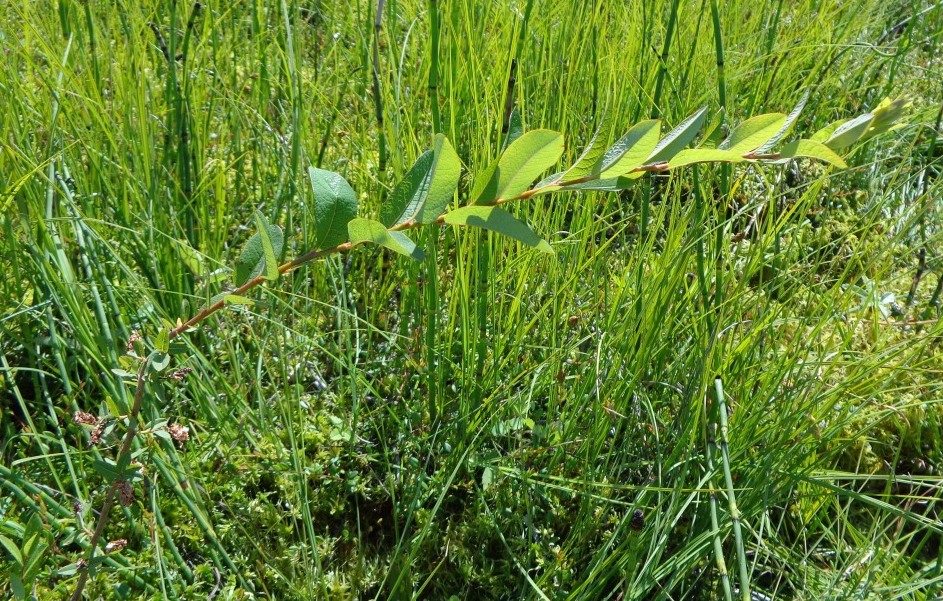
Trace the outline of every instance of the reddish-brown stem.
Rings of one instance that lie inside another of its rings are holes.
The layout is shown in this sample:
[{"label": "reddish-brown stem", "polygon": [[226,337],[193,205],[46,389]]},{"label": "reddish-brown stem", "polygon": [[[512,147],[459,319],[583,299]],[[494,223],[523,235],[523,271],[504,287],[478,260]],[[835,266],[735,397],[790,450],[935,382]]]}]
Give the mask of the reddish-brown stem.
[{"label": "reddish-brown stem", "polygon": [[[70,601],[80,601],[85,585],[86,585],[98,545],[109,520],[110,511],[113,507],[116,496],[122,483],[121,474],[111,483],[106,493],[95,530],[90,540],[87,558],[85,567],[79,571],[79,578]],[[128,417],[128,428],[118,454],[117,466],[121,469],[129,459],[134,438],[138,429],[138,416],[142,408],[145,386],[145,378],[150,360],[145,360],[138,371],[135,394],[132,407]]]},{"label": "reddish-brown stem", "polygon": [[[355,243],[348,242],[328,249],[311,251],[279,266],[277,271],[281,274],[291,271],[304,264],[321,257],[336,253],[348,251],[354,247]],[[559,181],[552,182],[542,187],[530,189],[516,196],[505,199],[497,199],[491,204],[499,205],[518,200],[525,200],[544,192],[547,188],[562,189],[598,179],[598,175],[588,175],[564,183]],[[173,339],[196,326],[210,316],[226,306],[226,301],[224,297],[204,308],[185,322],[173,328],[169,333],[169,339]],[[424,225],[444,225],[445,218],[443,214],[429,224],[424,224],[411,220],[389,228],[390,231],[401,231],[415,228]],[[247,281],[237,288],[228,295],[241,296],[266,281],[264,277],[260,275]],[[660,162],[634,168],[627,173],[639,172],[664,171],[670,168],[667,162]]]}]

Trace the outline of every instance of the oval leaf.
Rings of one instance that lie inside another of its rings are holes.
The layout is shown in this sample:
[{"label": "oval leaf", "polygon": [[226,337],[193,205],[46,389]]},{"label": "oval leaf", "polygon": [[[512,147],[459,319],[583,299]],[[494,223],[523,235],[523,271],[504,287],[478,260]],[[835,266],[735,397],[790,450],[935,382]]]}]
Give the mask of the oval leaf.
[{"label": "oval leaf", "polygon": [[658,142],[661,121],[657,120],[645,120],[633,126],[623,137],[607,150],[602,159],[602,165],[599,175],[601,179],[613,178],[626,173],[642,165],[653,152]]},{"label": "oval leaf", "polygon": [[524,192],[537,177],[556,163],[562,154],[564,145],[563,135],[551,130],[539,129],[525,133],[508,147],[494,166],[489,170],[487,182],[475,201],[475,205],[488,205],[515,197]]},{"label": "oval leaf", "polygon": [[181,260],[196,276],[203,276],[205,272],[202,260],[200,253],[193,249],[185,239],[175,239],[171,238],[170,241],[176,245]]},{"label": "oval leaf", "polygon": [[506,136],[502,148],[502,152],[512,143],[522,136],[524,132],[524,128],[521,116],[519,111],[516,106],[510,114]]},{"label": "oval leaf", "polygon": [[707,106],[699,110],[666,135],[655,147],[645,164],[667,162],[676,154],[694,140],[707,117]]},{"label": "oval leaf", "polygon": [[416,246],[414,242],[401,232],[395,231],[390,231],[380,222],[373,220],[361,218],[351,220],[347,225],[350,242],[354,245],[368,242],[376,244],[417,260],[423,260],[424,254],[422,250]]},{"label": "oval leaf", "polygon": [[728,137],[718,146],[718,150],[725,150],[739,155],[743,155],[752,152],[773,138],[786,122],[787,116],[780,113],[771,113],[754,117],[745,121],[735,128]]},{"label": "oval leaf", "polygon": [[576,180],[584,177],[598,174],[601,169],[604,156],[606,152],[602,139],[603,131],[609,129],[608,124],[608,118],[602,117],[601,124],[584,150],[574,165],[565,172],[561,180],[564,183]]},{"label": "oval leaf", "polygon": [[810,140],[801,139],[792,142],[786,145],[779,154],[784,159],[801,157],[818,159],[839,167],[844,168],[847,166],[843,159],[829,148],[822,143]]},{"label": "oval leaf", "polygon": [[642,176],[645,172],[634,172],[618,177],[594,180],[577,184],[568,185],[566,190],[581,191],[598,191],[615,192],[624,190],[633,185],[635,180]]},{"label": "oval leaf", "polygon": [[[261,274],[265,263],[265,252],[260,234],[256,233],[247,241],[236,263],[235,276],[235,284],[240,287],[249,280],[254,278]],[[267,234],[275,255],[280,254],[283,244],[283,234],[281,228],[268,222],[262,215],[261,222]]]},{"label": "oval leaf", "polygon": [[388,199],[380,209],[380,222],[388,228],[404,223],[416,217],[422,209],[422,205],[429,189],[434,163],[434,154],[432,150],[422,153],[403,178],[396,186]]},{"label": "oval leaf", "polygon": [[824,143],[828,147],[832,150],[837,150],[851,145],[858,141],[865,133],[871,125],[874,115],[873,113],[866,113],[843,123],[835,129]]},{"label": "oval leaf", "polygon": [[315,249],[324,249],[336,246],[348,241],[347,223],[357,216],[358,204],[356,194],[349,184],[340,174],[310,166],[308,172],[314,198],[315,224]]},{"label": "oval leaf", "polygon": [[785,122],[777,133],[765,143],[753,151],[755,155],[769,153],[776,144],[791,130],[793,125],[800,115],[806,104],[810,95],[810,89],[807,89],[800,100],[787,117]]},{"label": "oval leaf", "polygon": [[867,139],[872,137],[904,126],[900,121],[906,109],[912,105],[912,101],[907,98],[900,98],[892,100],[890,98],[886,98],[879,103],[879,105],[870,112],[874,115],[874,118],[861,140]]},{"label": "oval leaf", "polygon": [[273,242],[268,232],[268,223],[261,211],[256,211],[256,221],[263,251],[263,268],[262,273],[267,280],[273,281],[278,279],[279,275],[278,268],[277,257]]},{"label": "oval leaf", "polygon": [[518,220],[502,208],[493,206],[467,206],[445,214],[445,223],[452,225],[460,225],[478,227],[502,234],[544,252],[552,254],[553,250],[547,242],[539,238],[528,225]]},{"label": "oval leaf", "polygon": [[434,163],[432,177],[427,196],[417,220],[419,223],[426,224],[431,223],[444,213],[458,185],[461,175],[461,161],[447,137],[441,134],[437,134],[434,139]]},{"label": "oval leaf", "polygon": [[675,168],[686,165],[705,162],[723,162],[734,163],[741,162],[745,160],[740,154],[728,150],[712,149],[684,149],[674,156],[668,163],[669,168]]},{"label": "oval leaf", "polygon": [[400,183],[394,189],[388,201],[380,209],[380,221],[389,228],[412,221],[425,224],[435,221],[446,209],[458,184],[461,174],[461,162],[454,149],[446,137],[438,133],[434,140],[434,149],[422,154]]}]

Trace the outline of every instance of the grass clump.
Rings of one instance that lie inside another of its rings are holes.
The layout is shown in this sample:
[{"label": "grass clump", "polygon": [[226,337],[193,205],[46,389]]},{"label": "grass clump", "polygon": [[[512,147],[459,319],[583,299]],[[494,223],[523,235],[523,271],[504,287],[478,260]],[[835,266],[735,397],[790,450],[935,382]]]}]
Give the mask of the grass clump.
[{"label": "grass clump", "polygon": [[[101,598],[193,597],[510,599],[807,598],[933,599],[940,591],[940,338],[939,89],[940,7],[917,2],[772,5],[660,2],[639,4],[416,2],[338,6],[276,2],[195,5],[158,1],[116,10],[108,3],[62,1],[57,7],[17,2],[0,8],[0,88],[7,103],[0,117],[0,265],[2,400],[0,490],[1,592],[15,597],[62,598],[73,594],[80,574],[92,575],[84,593]],[[812,161],[696,165],[647,175],[617,190],[532,195],[487,170],[515,132],[566,131],[561,167],[574,165],[596,130],[603,150],[632,125],[654,115],[675,126],[706,105],[698,146],[707,150],[752,116],[794,108],[809,90],[794,136],[808,139],[828,123],[875,109],[883,98],[910,94],[915,105],[904,127],[841,150],[847,170]],[[439,216],[406,219],[398,186],[431,141],[447,163],[451,146],[461,165],[441,207],[448,223],[478,215],[460,208],[484,197],[531,225],[554,253],[533,252],[530,244],[468,227],[411,228]],[[402,248],[407,233],[427,259],[416,263],[377,247],[323,255],[304,269],[270,270],[327,243],[312,167],[344,175],[353,196],[334,186],[337,198],[384,222],[371,239]],[[263,279],[184,335],[179,324],[233,289],[219,277],[241,260]],[[90,566],[82,564],[112,482],[120,495]],[[134,377],[151,348],[174,359],[142,388]],[[128,454],[117,453],[133,421]]]}]

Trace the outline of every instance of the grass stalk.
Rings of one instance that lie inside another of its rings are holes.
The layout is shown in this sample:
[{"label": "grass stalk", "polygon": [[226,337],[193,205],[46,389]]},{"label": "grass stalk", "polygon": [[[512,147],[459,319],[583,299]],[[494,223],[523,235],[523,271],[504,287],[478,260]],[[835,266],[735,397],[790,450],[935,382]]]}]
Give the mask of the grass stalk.
[{"label": "grass stalk", "polygon": [[428,84],[429,103],[432,117],[433,133],[438,133],[442,132],[439,104],[439,70],[440,20],[438,0],[428,0],[428,8],[430,19],[430,66]]},{"label": "grass stalk", "polygon": [[665,37],[661,52],[659,56],[659,63],[654,92],[652,99],[652,105],[651,118],[657,118],[662,114],[661,103],[662,95],[669,68],[669,61],[671,44],[675,31],[680,0],[672,0],[671,3],[669,17],[665,29]]},{"label": "grass stalk", "polygon": [[380,80],[380,67],[379,48],[385,0],[377,0],[375,20],[373,26],[372,53],[372,82],[375,114],[377,122],[378,152],[378,171],[382,173],[386,168],[388,157],[385,134],[383,102]]},{"label": "grass stalk", "polygon": [[[729,116],[726,89],[726,70],[724,58],[723,37],[721,21],[717,0],[712,0],[710,5],[715,52],[716,76],[717,80],[718,100],[725,123]],[[720,186],[721,198],[726,199],[729,193],[729,185],[731,170],[730,165],[722,165]]]},{"label": "grass stalk", "polygon": [[740,513],[737,505],[732,473],[730,467],[728,443],[728,420],[722,379],[718,376],[714,381],[715,395],[720,426],[720,449],[725,483],[737,557],[740,595],[743,601],[748,601],[752,599],[749,574],[741,526]]},{"label": "grass stalk", "polygon": [[[733,601],[733,595],[728,571],[724,555],[718,512],[717,492],[720,488],[714,485],[714,476],[715,466],[713,457],[718,454],[716,438],[716,425],[705,420],[702,421],[703,427],[703,435],[707,443],[706,458],[709,490],[708,497],[711,527],[712,534],[711,538],[714,556],[718,571],[725,601]],[[705,418],[707,414],[705,410]]]}]

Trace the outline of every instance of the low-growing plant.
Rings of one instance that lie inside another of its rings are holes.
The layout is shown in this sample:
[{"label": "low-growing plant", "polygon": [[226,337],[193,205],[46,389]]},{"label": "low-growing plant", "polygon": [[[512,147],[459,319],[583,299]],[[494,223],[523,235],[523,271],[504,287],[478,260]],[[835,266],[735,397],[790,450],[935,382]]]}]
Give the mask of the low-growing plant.
[{"label": "low-growing plant", "polygon": [[[448,138],[437,133],[431,148],[420,156],[384,202],[376,218],[360,216],[357,193],[340,174],[310,166],[307,172],[315,203],[315,241],[312,249],[280,264],[286,235],[260,211],[254,214],[255,229],[232,268],[232,286],[208,298],[206,305],[189,319],[168,323],[148,340],[135,333],[116,373],[135,389],[128,414],[102,418],[77,413],[74,420],[93,427],[92,441],[115,437],[120,426],[125,429],[115,457],[95,460],[96,471],[105,479],[107,487],[95,528],[87,542],[88,554],[60,574],[79,573],[71,599],[80,600],[89,575],[100,566],[109,551],[122,547],[121,541],[110,541],[103,556],[99,547],[116,502],[130,504],[135,483],[141,480],[147,450],[135,451],[135,439],[142,434],[184,443],[188,437],[187,429],[162,417],[142,425],[142,408],[153,399],[166,399],[166,385],[186,378],[189,368],[173,369],[171,357],[185,348],[174,341],[226,307],[254,304],[248,295],[259,286],[276,282],[282,275],[323,257],[372,243],[416,260],[424,260],[423,250],[406,233],[420,228],[444,225],[481,228],[507,237],[544,253],[554,253],[551,245],[501,205],[558,192],[589,191],[621,192],[640,178],[702,163],[780,165],[799,158],[811,158],[836,167],[846,167],[840,151],[897,127],[908,102],[902,99],[882,101],[875,109],[857,117],[829,125],[808,138],[784,142],[805,104],[805,97],[790,114],[772,113],[749,118],[722,137],[722,113],[711,122],[697,147],[689,147],[708,122],[708,109],[700,109],[664,136],[657,118],[638,123],[608,149],[602,142],[608,132],[599,130],[573,165],[532,185],[539,176],[557,164],[564,152],[564,135],[545,128],[524,132],[518,114],[512,113],[503,151],[491,165],[476,176],[470,190],[459,192],[463,164]],[[750,598],[750,584],[727,450],[727,425],[723,386],[718,378],[715,389],[720,428],[719,450],[737,549],[739,592],[745,600]],[[6,537],[0,540],[17,560],[18,596],[34,574],[35,557],[47,543],[28,527],[21,547]],[[714,494],[710,495],[716,558],[724,579],[725,597],[732,598],[732,587],[727,583]],[[711,304],[704,247],[699,246],[699,280],[705,307]],[[712,473],[716,434],[706,434],[708,470]],[[430,399],[426,417],[431,423],[440,419],[443,409]],[[518,427],[511,420],[503,424],[502,436]],[[180,242],[184,261],[196,253]],[[219,277],[207,277],[208,282],[218,283]],[[354,430],[339,435],[354,438]],[[695,202],[706,202],[698,193]]]}]

